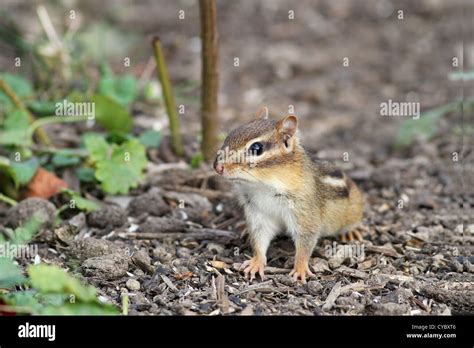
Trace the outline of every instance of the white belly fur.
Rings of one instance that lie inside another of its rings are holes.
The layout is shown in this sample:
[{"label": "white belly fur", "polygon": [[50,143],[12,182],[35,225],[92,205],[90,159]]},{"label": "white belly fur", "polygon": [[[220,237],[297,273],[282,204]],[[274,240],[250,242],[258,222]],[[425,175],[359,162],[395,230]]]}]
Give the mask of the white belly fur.
[{"label": "white belly fur", "polygon": [[299,229],[294,215],[291,208],[292,202],[275,189],[267,185],[254,183],[240,183],[240,182],[234,185],[236,190],[239,194],[240,203],[247,206],[250,199],[249,211],[253,214],[259,215],[259,217],[262,222],[267,219],[279,229],[278,233],[287,233],[292,236],[298,233]]}]

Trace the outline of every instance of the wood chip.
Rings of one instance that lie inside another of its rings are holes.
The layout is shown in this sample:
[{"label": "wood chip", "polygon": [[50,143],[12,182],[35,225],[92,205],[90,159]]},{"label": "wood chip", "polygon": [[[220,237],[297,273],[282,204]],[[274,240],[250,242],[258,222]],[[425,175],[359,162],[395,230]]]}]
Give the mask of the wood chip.
[{"label": "wood chip", "polygon": [[174,291],[177,292],[178,290],[176,287],[166,275],[162,274],[160,274],[160,275],[162,279],[169,288]]},{"label": "wood chip", "polygon": [[225,291],[225,276],[221,275],[219,275],[216,280],[216,281],[217,302],[220,309],[223,314],[227,314],[231,312],[230,302]]},{"label": "wood chip", "polygon": [[234,232],[222,230],[208,229],[205,228],[201,229],[190,228],[185,232],[171,232],[167,233],[153,232],[145,232],[123,233],[118,233],[118,236],[122,238],[139,239],[156,239],[154,240],[170,239],[181,240],[185,238],[190,238],[198,240],[215,239],[223,238],[224,239],[235,239],[239,236]]},{"label": "wood chip", "polygon": [[346,266],[340,266],[339,268],[335,270],[337,272],[343,274],[343,275],[361,279],[366,279],[369,277],[368,274],[359,270],[350,268]]},{"label": "wood chip", "polygon": [[334,286],[329,294],[326,299],[325,302],[322,307],[323,310],[326,311],[330,310],[333,306],[338,297],[340,296],[342,287],[341,286],[341,282],[337,282],[335,286]]},{"label": "wood chip", "polygon": [[330,310],[333,306],[334,306],[335,302],[340,295],[350,292],[357,291],[362,291],[368,289],[373,289],[372,288],[365,285],[364,283],[360,282],[350,284],[343,287],[341,287],[341,282],[338,282],[333,288],[327,297],[325,302],[323,305],[322,309],[326,311]]},{"label": "wood chip", "polygon": [[365,247],[365,251],[368,252],[376,253],[392,257],[397,258],[401,257],[403,255],[399,255],[396,251],[392,246],[382,246],[366,245]]}]

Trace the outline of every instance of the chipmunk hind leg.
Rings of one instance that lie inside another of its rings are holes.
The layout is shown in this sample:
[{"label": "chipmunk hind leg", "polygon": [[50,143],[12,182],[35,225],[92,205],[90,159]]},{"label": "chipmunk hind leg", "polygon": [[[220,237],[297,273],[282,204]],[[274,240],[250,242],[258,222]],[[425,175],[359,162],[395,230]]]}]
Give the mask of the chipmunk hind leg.
[{"label": "chipmunk hind leg", "polygon": [[362,233],[357,229],[360,225],[360,223],[356,223],[346,227],[340,230],[338,234],[340,240],[345,243],[351,242],[355,240],[360,242],[363,241],[363,233]]},{"label": "chipmunk hind leg", "polygon": [[340,230],[338,234],[342,242],[351,242],[355,240],[359,241],[359,242],[363,240],[363,234],[357,229],[361,224],[362,216],[363,218],[364,204],[365,204],[363,195],[355,183],[347,176],[346,180],[349,192],[349,194],[346,209],[346,221],[347,225]]}]

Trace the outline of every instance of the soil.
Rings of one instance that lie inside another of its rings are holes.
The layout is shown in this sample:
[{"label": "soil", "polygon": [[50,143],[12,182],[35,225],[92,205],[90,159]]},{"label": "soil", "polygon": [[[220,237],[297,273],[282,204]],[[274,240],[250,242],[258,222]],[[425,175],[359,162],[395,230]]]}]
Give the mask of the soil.
[{"label": "soil", "polygon": [[[291,106],[299,117],[303,143],[309,152],[339,165],[361,186],[367,201],[363,224],[364,242],[341,243],[338,239],[322,239],[310,260],[316,276],[305,284],[295,283],[288,274],[294,261],[294,246],[287,237],[279,237],[269,248],[266,280],[249,282],[237,268],[252,255],[243,215],[227,182],[215,176],[208,165],[192,171],[173,159],[164,140],[158,151],[149,153],[152,160],[144,182],[127,197],[106,198],[102,210],[86,215],[77,211],[65,219],[60,227],[48,229],[51,235],[47,240],[36,240],[42,261],[60,265],[97,287],[102,298],[120,307],[122,295],[129,294],[131,315],[341,315],[445,315],[474,313],[473,266],[474,223],[472,219],[474,196],[470,185],[463,185],[473,177],[469,167],[453,160],[453,153],[470,147],[455,130],[462,120],[462,113],[452,113],[441,118],[437,135],[431,140],[418,139],[409,147],[399,150],[393,146],[402,119],[380,117],[380,103],[390,99],[419,101],[423,112],[461,97],[461,84],[447,78],[454,71],[451,58],[462,53],[463,34],[473,32],[472,23],[461,24],[462,13],[474,10],[474,5],[466,1],[297,1],[245,1],[219,3],[221,88],[220,107],[223,132],[249,120],[262,105],[270,107],[270,116],[276,118],[288,113]],[[160,8],[143,1],[126,15],[118,13],[119,25],[141,31],[144,35],[159,31],[169,53],[170,73],[176,83],[199,79],[199,52],[196,48],[199,16],[195,2],[165,2]],[[188,103],[183,127],[188,135],[187,148],[197,148],[196,137],[191,136],[199,127],[199,104],[180,96],[177,103]],[[0,207],[0,225],[10,221],[23,221],[33,199],[27,199],[16,208]],[[474,66],[473,43],[465,41],[465,68]],[[352,250],[363,247],[363,255],[348,256],[338,251],[343,244]],[[180,22],[175,16],[182,7],[186,12],[186,21]],[[137,111],[137,121],[156,117]],[[78,127],[60,125],[70,132],[82,132]],[[98,16],[113,9],[96,9],[93,15]],[[49,214],[53,207],[43,201],[42,206]],[[288,20],[289,10],[295,11],[295,20]],[[344,56],[349,58],[349,67],[343,67]],[[398,10],[403,10],[404,19],[397,19]],[[122,5],[132,6],[126,1],[116,1]],[[465,159],[473,156],[467,149]],[[197,88],[189,94],[199,95]],[[236,56],[240,65],[234,66]]]}]

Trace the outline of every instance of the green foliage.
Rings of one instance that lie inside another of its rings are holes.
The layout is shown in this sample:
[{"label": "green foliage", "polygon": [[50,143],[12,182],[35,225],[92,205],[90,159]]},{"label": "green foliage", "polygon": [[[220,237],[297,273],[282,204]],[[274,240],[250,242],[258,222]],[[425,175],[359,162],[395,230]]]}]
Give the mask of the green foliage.
[{"label": "green foliage", "polygon": [[151,129],[144,132],[140,135],[138,139],[142,145],[143,145],[147,148],[158,148],[161,142],[162,138],[162,133],[158,131],[154,130]]},{"label": "green foliage", "polygon": [[196,154],[192,157],[190,165],[194,169],[198,168],[201,164],[203,162],[204,158],[203,154],[200,152]]},{"label": "green foliage", "polygon": [[20,185],[27,185],[31,180],[35,174],[39,166],[38,158],[32,157],[22,162],[18,162],[12,161],[11,166],[12,170],[14,171]]},{"label": "green foliage", "polygon": [[12,287],[17,284],[22,284],[26,280],[19,268],[15,265],[11,259],[4,257],[0,257],[0,288],[4,288],[7,289]]},{"label": "green foliage", "polygon": [[43,116],[47,116],[54,115],[56,111],[56,102],[48,101],[42,101],[32,100],[27,103],[28,108],[35,114],[38,115]]},{"label": "green foliage", "polygon": [[0,144],[5,145],[23,146],[27,146],[31,143],[28,132],[29,122],[27,113],[23,110],[20,110],[12,107],[8,113],[2,128],[0,131]]},{"label": "green foliage", "polygon": [[28,115],[27,115],[26,111],[14,108],[7,116],[4,123],[3,128],[6,130],[23,129],[27,129],[29,125]]},{"label": "green foliage", "polygon": [[[119,313],[113,306],[100,303],[97,298],[96,290],[92,286],[84,285],[77,279],[70,275],[64,270],[56,266],[44,264],[32,265],[28,267],[27,272],[28,277],[24,276],[19,267],[11,259],[0,255],[0,288],[11,289],[17,285],[28,285],[31,289],[19,291],[9,291],[0,294],[0,298],[11,307],[11,311],[18,313],[57,315],[113,315]],[[12,245],[22,245],[32,238],[40,226],[42,220],[35,217],[21,228],[17,228],[14,232],[14,237],[7,246],[4,240],[0,240],[0,250],[4,251],[8,247]]]},{"label": "green foliage", "polygon": [[466,71],[454,72],[449,75],[450,80],[456,81],[459,80],[469,81],[470,80],[474,80],[474,70],[470,70],[472,71]]},{"label": "green foliage", "polygon": [[82,182],[87,183],[91,183],[95,181],[95,173],[93,168],[87,167],[81,167],[76,170],[76,175],[78,179]]},{"label": "green foliage", "polygon": [[109,97],[102,95],[93,95],[92,100],[95,104],[95,111],[96,121],[106,129],[109,131],[128,132],[131,130],[132,124],[132,118],[128,111],[121,105],[113,99]]},{"label": "green foliage", "polygon": [[11,179],[16,189],[17,188],[18,188],[20,184],[19,179],[16,172],[14,170],[11,165],[11,161],[7,158],[2,156],[0,156],[0,174],[2,174],[7,178]]},{"label": "green foliage", "polygon": [[12,161],[5,157],[0,157],[0,173],[3,173],[3,175],[11,180],[17,190],[21,184],[23,186],[29,183],[36,172],[39,166],[39,162],[36,157],[32,157],[22,162]]},{"label": "green foliage", "polygon": [[78,156],[62,151],[60,151],[53,156],[52,160],[52,164],[56,167],[60,168],[62,167],[66,167],[78,165],[81,161],[81,160]]},{"label": "green foliage", "polygon": [[[8,73],[1,74],[1,76],[10,87],[15,93],[19,97],[23,99],[28,97],[32,95],[33,89],[31,83],[27,80],[21,76]],[[0,90],[0,105],[5,105],[9,106],[13,104],[10,99],[4,92]]]},{"label": "green foliage", "polygon": [[474,99],[465,99],[465,100],[453,102],[431,110],[429,110],[421,114],[419,119],[409,119],[403,122],[400,127],[395,142],[395,148],[399,149],[407,147],[409,145],[417,138],[429,140],[438,133],[438,122],[443,116],[455,111],[461,111],[461,106],[465,112],[474,109]]},{"label": "green foliage", "polygon": [[44,294],[55,293],[62,293],[74,295],[77,300],[87,302],[96,300],[96,290],[91,286],[82,285],[79,281],[68,274],[62,269],[56,266],[43,264],[39,264],[37,265],[28,266],[28,273],[32,287]]},{"label": "green foliage", "polygon": [[142,173],[147,163],[146,155],[144,146],[136,139],[132,139],[125,142],[120,145],[107,143],[104,138],[96,134],[86,134],[84,141],[85,145],[90,155],[90,158],[96,168],[95,175],[96,179],[101,182],[101,186],[104,191],[111,194],[126,193],[132,188],[136,187],[139,181],[142,177]]},{"label": "green foliage", "polygon": [[0,145],[29,146],[31,145],[31,139],[28,134],[27,130],[21,129],[11,129],[13,130],[0,131]]},{"label": "green foliage", "polygon": [[36,213],[32,218],[23,225],[15,229],[12,234],[14,236],[10,239],[10,243],[18,245],[24,244],[30,241],[37,232],[42,224],[45,222],[45,217],[40,215],[41,214]]},{"label": "green foliage", "polygon": [[40,312],[40,314],[45,315],[117,315],[118,313],[117,309],[114,306],[97,302],[92,302],[84,303],[78,302],[80,303],[66,303],[58,307],[52,306],[48,306],[43,308]]},{"label": "green foliage", "polygon": [[117,77],[113,75],[111,71],[108,67],[104,67],[102,76],[99,82],[98,87],[98,92],[102,95],[109,97],[115,101],[123,106],[127,106],[135,100],[138,94],[138,87],[137,80],[133,76],[129,75],[125,75]]},{"label": "green foliage", "polygon": [[43,221],[40,216],[34,214],[34,217],[22,226],[17,228],[9,234],[13,236],[6,245],[6,241],[0,234],[0,288],[10,288],[18,284],[23,284],[26,280],[19,268],[13,263],[13,260],[8,257],[10,248],[15,249],[22,246],[24,243],[28,242],[39,229]]},{"label": "green foliage", "polygon": [[85,198],[80,195],[80,193],[74,191],[69,189],[64,189],[61,191],[69,195],[70,199],[74,201],[75,205],[76,208],[83,211],[90,212],[100,209],[100,205],[97,203],[91,200]]}]

